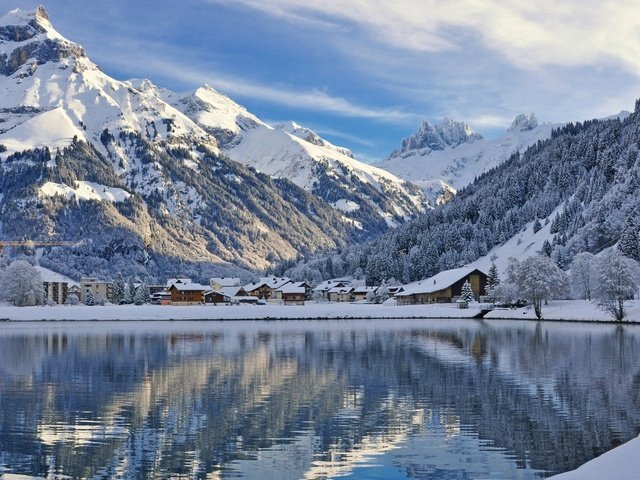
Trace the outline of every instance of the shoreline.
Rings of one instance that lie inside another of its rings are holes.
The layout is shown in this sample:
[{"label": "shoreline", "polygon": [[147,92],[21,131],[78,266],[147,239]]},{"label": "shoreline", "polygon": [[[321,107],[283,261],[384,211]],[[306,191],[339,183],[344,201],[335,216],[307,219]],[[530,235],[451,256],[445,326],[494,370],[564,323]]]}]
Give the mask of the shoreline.
[{"label": "shoreline", "polygon": [[445,320],[522,321],[588,324],[603,324],[621,326],[640,325],[640,301],[630,305],[628,318],[620,322],[607,318],[607,314],[587,301],[559,301],[550,303],[542,312],[548,315],[538,321],[531,308],[511,309],[494,309],[482,317],[480,308],[459,309],[455,304],[393,306],[373,304],[333,303],[310,303],[304,306],[264,305],[218,306],[201,305],[183,306],[161,305],[49,306],[19,307],[0,305],[0,323],[75,322],[133,321],[138,322],[175,322],[238,321],[242,322],[261,321],[274,321],[373,320]]}]

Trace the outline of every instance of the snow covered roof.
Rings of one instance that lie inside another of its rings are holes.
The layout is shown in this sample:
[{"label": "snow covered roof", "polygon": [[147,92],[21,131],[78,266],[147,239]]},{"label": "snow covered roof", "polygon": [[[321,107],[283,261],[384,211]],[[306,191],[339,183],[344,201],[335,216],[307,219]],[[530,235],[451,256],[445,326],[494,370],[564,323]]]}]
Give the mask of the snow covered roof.
[{"label": "snow covered roof", "polygon": [[375,286],[360,286],[355,288],[353,293],[357,294],[361,294],[363,293],[365,294],[371,292],[375,293],[379,287]]},{"label": "snow covered roof", "polygon": [[286,284],[291,282],[291,279],[287,277],[261,277],[257,282],[253,282],[246,285],[244,287],[247,292],[253,291],[263,286],[266,286],[271,289],[275,290]]},{"label": "snow covered roof", "polygon": [[353,291],[354,291],[354,287],[350,286],[337,286],[328,290],[328,293],[349,293]]},{"label": "snow covered roof", "polygon": [[185,277],[178,277],[174,278],[169,278],[166,283],[166,286],[169,287],[174,284],[179,284],[192,283],[192,279]]},{"label": "snow covered roof", "polygon": [[404,291],[397,293],[396,296],[407,296],[415,294],[430,293],[436,292],[445,289],[449,287],[458,281],[466,277],[477,270],[486,275],[486,273],[474,267],[463,267],[459,268],[443,271],[427,279],[409,284],[403,287]]},{"label": "snow covered roof", "polygon": [[174,283],[171,287],[175,288],[179,291],[207,291],[211,290],[211,287],[207,285],[203,285],[196,283]]},{"label": "snow covered roof", "polygon": [[42,281],[45,282],[57,283],[58,282],[67,282],[69,286],[72,285],[77,285],[77,282],[68,277],[61,274],[38,265],[36,265],[35,268],[40,273]]},{"label": "snow covered roof", "polygon": [[219,292],[226,296],[235,297],[233,296],[238,296],[238,294],[242,291],[244,291],[243,287],[239,286],[224,286],[219,289]]},{"label": "snow covered roof", "polygon": [[351,283],[349,279],[341,279],[340,278],[336,279],[326,280],[322,282],[313,289],[314,292],[325,292],[335,287],[341,286],[345,286]]},{"label": "snow covered roof", "polygon": [[288,283],[277,289],[279,291],[283,293],[284,294],[305,294],[306,290],[304,286],[300,286],[290,283]]}]

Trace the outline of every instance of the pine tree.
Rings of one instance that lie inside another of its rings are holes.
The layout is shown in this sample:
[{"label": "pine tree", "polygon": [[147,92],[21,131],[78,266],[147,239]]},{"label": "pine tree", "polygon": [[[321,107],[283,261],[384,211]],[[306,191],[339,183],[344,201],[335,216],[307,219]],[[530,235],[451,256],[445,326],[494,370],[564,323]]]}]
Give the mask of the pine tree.
[{"label": "pine tree", "polygon": [[640,261],[640,253],[639,242],[638,227],[633,216],[629,215],[626,219],[622,234],[618,243],[618,250],[625,256],[637,261]]},{"label": "pine tree", "polygon": [[123,276],[119,271],[116,275],[113,286],[113,303],[117,305],[123,303],[125,295],[125,289],[126,287]]},{"label": "pine tree", "polygon": [[95,304],[94,296],[92,290],[89,290],[87,293],[85,303],[85,305],[90,306],[94,306]]},{"label": "pine tree", "polygon": [[541,252],[542,252],[545,256],[550,257],[552,253],[552,248],[551,243],[547,240],[545,240],[543,244]]},{"label": "pine tree", "polygon": [[537,217],[533,225],[533,232],[536,233],[542,229],[542,226],[540,221]]},{"label": "pine tree", "polygon": [[149,288],[147,284],[143,281],[139,286],[136,291],[134,297],[134,304],[139,305],[150,303],[151,298]]},{"label": "pine tree", "polygon": [[473,302],[475,298],[474,293],[470,284],[468,280],[463,284],[461,291],[460,301],[463,302],[468,303]]},{"label": "pine tree", "polygon": [[485,293],[490,301],[495,301],[495,292],[500,283],[499,275],[497,266],[493,261],[489,270],[486,287],[485,288]]}]

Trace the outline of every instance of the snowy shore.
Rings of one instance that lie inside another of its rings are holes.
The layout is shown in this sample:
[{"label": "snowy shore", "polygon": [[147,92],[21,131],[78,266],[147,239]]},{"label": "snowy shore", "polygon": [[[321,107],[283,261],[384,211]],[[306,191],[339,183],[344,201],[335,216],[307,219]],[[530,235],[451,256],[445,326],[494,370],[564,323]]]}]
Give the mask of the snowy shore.
[{"label": "snowy shore", "polygon": [[[192,320],[295,320],[356,319],[467,319],[479,316],[481,310],[472,304],[468,309],[459,309],[453,304],[398,306],[388,306],[369,304],[330,303],[309,303],[304,306],[265,305],[217,306],[196,305],[192,306],[127,305],[87,306],[53,306],[19,307],[0,305],[0,321],[81,321],[148,320],[153,321]],[[567,321],[612,322],[612,317],[588,301],[555,301],[543,307],[543,320]],[[490,320],[537,320],[531,306],[519,309],[497,309],[486,314],[484,318]],[[626,323],[640,323],[640,301],[630,302]]]},{"label": "snowy shore", "polygon": [[338,319],[394,319],[447,318],[473,318],[481,312],[477,308],[459,309],[455,305],[407,306],[386,306],[370,304],[330,303],[310,303],[304,306],[265,305],[215,306],[198,305],[190,306],[129,305],[85,306],[52,306],[26,307],[0,306],[0,320],[9,321],[61,321],[122,320],[313,320]]},{"label": "snowy shore", "polygon": [[640,476],[640,436],[586,463],[574,471],[568,472],[551,477],[547,480],[601,480],[605,479],[614,480],[637,480]]}]

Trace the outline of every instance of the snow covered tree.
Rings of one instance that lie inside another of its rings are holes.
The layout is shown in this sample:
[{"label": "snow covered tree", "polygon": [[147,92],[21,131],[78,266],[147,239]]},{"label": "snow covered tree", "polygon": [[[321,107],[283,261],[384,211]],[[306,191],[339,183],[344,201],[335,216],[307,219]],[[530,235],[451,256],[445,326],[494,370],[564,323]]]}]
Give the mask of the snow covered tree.
[{"label": "snow covered tree", "polygon": [[10,264],[0,277],[0,289],[2,301],[3,300],[16,306],[39,305],[44,304],[44,292],[43,283],[39,271],[26,261],[22,260],[16,260]]},{"label": "snow covered tree", "polygon": [[541,248],[541,253],[548,257],[550,257],[552,253],[552,247],[551,243],[547,240],[546,239],[543,243],[542,250]]},{"label": "snow covered tree", "polygon": [[77,295],[73,293],[68,295],[66,300],[65,304],[68,305],[74,306],[79,304],[81,302],[80,301]]},{"label": "snow covered tree", "polygon": [[594,294],[598,304],[602,309],[613,315],[617,321],[622,321],[626,314],[626,303],[633,299],[638,286],[637,282],[638,272],[638,263],[624,255],[616,249],[612,249],[602,254],[596,263],[597,275],[597,282]]},{"label": "snow covered tree", "polygon": [[85,304],[85,305],[89,306],[93,306],[95,305],[95,301],[94,296],[92,290],[89,290],[86,295]]},{"label": "snow covered tree", "polygon": [[542,225],[539,219],[537,217],[533,225],[533,232],[536,233],[542,229]]},{"label": "snow covered tree", "polygon": [[147,284],[143,281],[139,286],[136,291],[134,297],[134,303],[137,305],[141,305],[150,303],[151,299],[149,288]]},{"label": "snow covered tree", "polygon": [[121,272],[118,272],[115,277],[113,288],[113,303],[118,305],[124,301],[126,284],[125,283],[124,278]]},{"label": "snow covered tree", "polygon": [[496,290],[499,284],[500,284],[500,280],[497,266],[493,261],[488,273],[487,282],[485,289],[485,294],[488,298],[489,301],[495,301],[496,295],[495,297]]},{"label": "snow covered tree", "polygon": [[629,214],[626,218],[622,233],[618,245],[618,250],[628,257],[636,261],[640,261],[640,244],[639,240],[638,227],[633,216]]},{"label": "snow covered tree", "polygon": [[594,255],[588,252],[584,252],[575,256],[571,266],[571,279],[572,291],[575,298],[582,299],[591,300],[592,295],[594,288],[594,283],[596,282],[595,259]]},{"label": "snow covered tree", "polygon": [[519,296],[532,302],[537,319],[542,318],[542,303],[555,298],[561,298],[567,294],[568,290],[569,280],[567,276],[550,258],[545,255],[535,255],[520,262],[514,260],[511,262],[507,271],[508,282],[513,284],[517,289]]},{"label": "snow covered tree", "polygon": [[467,279],[463,285],[461,291],[460,301],[462,302],[469,303],[474,301],[475,297],[471,285]]},{"label": "snow covered tree", "polygon": [[130,278],[125,288],[123,302],[125,304],[130,304],[134,302],[135,294],[135,286],[133,278]]}]

